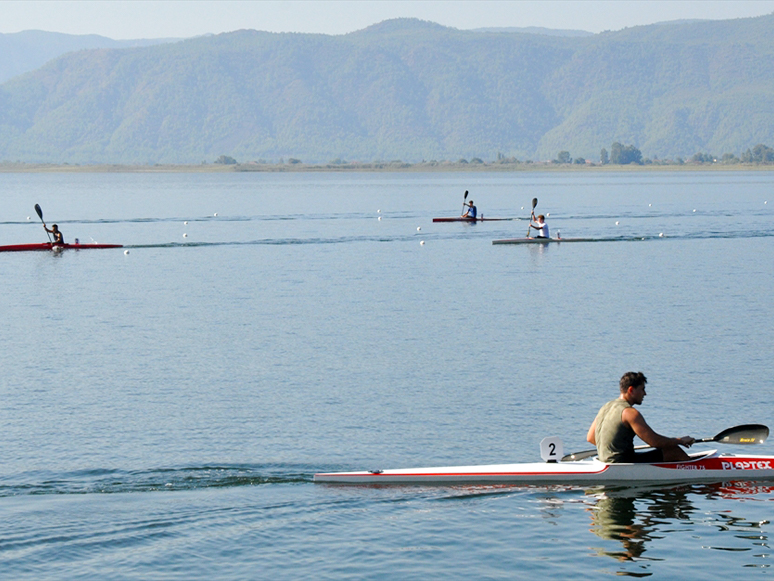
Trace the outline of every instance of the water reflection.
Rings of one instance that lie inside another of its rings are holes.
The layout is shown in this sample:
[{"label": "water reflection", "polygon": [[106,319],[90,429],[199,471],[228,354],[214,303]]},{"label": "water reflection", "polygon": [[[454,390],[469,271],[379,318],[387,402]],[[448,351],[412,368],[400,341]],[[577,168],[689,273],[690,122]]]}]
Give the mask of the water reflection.
[{"label": "water reflection", "polygon": [[[620,550],[595,547],[594,551],[601,556],[606,556],[622,562],[639,562],[639,571],[619,570],[618,575],[642,577],[652,575],[646,562],[665,560],[654,553],[646,555],[650,544],[653,540],[666,538],[679,523],[681,531],[689,530],[697,538],[711,537],[712,543],[701,548],[728,551],[764,551],[751,556],[758,558],[769,558],[768,534],[762,529],[769,521],[750,521],[727,510],[716,514],[700,512],[694,503],[703,499],[736,499],[742,501],[769,501],[774,490],[774,486],[740,482],[697,485],[684,485],[671,488],[611,488],[587,491],[595,500],[587,510],[591,519],[591,532],[601,539],[620,542]],[[746,567],[769,565],[747,564]],[[719,536],[721,543],[714,542]],[[710,526],[709,534],[705,529]]]}]

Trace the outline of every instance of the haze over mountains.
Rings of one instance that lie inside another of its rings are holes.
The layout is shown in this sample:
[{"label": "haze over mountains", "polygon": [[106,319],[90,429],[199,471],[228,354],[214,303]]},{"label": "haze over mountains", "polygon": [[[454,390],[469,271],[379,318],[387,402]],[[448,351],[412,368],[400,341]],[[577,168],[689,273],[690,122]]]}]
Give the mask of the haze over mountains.
[{"label": "haze over mountains", "polygon": [[313,164],[335,159],[411,161],[509,157],[538,160],[555,158],[561,149],[594,161],[613,142],[635,145],[648,157],[666,158],[704,152],[738,154],[759,143],[774,144],[774,15],[737,20],[666,23],[592,35],[557,35],[506,30],[461,31],[414,19],[391,20],[343,36],[242,31],[149,46],[95,48],[68,53],[0,85],[0,160],[60,163],[197,163],[228,155],[242,161],[296,158]]},{"label": "haze over mountains", "polygon": [[74,35],[34,30],[29,30],[16,33],[0,33],[0,53],[3,57],[0,61],[0,84],[18,75],[37,69],[49,61],[66,53],[79,50],[98,48],[123,48],[139,46],[148,46],[175,41],[179,39],[157,39],[115,40],[97,35]]}]

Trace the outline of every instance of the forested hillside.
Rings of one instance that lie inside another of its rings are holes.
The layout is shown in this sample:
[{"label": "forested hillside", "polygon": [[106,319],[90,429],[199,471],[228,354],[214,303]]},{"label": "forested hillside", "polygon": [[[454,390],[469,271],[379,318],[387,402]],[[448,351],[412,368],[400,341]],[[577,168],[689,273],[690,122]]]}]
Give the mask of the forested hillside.
[{"label": "forested hillside", "polygon": [[647,157],[690,156],[698,151],[739,154],[759,143],[774,144],[774,19],[773,15],[751,19],[663,24],[589,36],[566,37],[508,32],[462,31],[412,19],[391,20],[351,34],[336,36],[243,31],[142,48],[87,50],[68,54],[37,70],[0,85],[0,160],[65,163],[199,163],[227,155],[241,161],[295,158],[307,162],[393,160],[411,161],[474,158],[554,159],[560,150],[598,161],[601,149],[615,142],[634,145]]}]

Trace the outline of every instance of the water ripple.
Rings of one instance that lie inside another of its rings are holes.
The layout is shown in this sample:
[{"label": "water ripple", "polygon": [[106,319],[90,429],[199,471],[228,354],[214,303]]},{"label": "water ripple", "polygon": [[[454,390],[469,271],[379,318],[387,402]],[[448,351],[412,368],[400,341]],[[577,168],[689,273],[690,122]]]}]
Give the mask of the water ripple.
[{"label": "water ripple", "polygon": [[238,465],[212,465],[160,468],[144,470],[94,469],[57,473],[39,471],[3,477],[0,481],[0,497],[32,495],[106,494],[168,490],[174,491],[275,484],[295,484],[313,482],[313,470],[309,468],[283,465]]}]

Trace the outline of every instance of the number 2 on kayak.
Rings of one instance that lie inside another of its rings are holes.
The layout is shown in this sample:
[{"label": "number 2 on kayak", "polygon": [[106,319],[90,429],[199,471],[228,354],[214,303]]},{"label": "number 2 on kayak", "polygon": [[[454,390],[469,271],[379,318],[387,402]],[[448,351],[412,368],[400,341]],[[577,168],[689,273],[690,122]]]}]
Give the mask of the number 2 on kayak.
[{"label": "number 2 on kayak", "polygon": [[557,462],[563,455],[563,443],[560,437],[545,437],[540,443],[541,456],[544,461],[549,462]]}]

